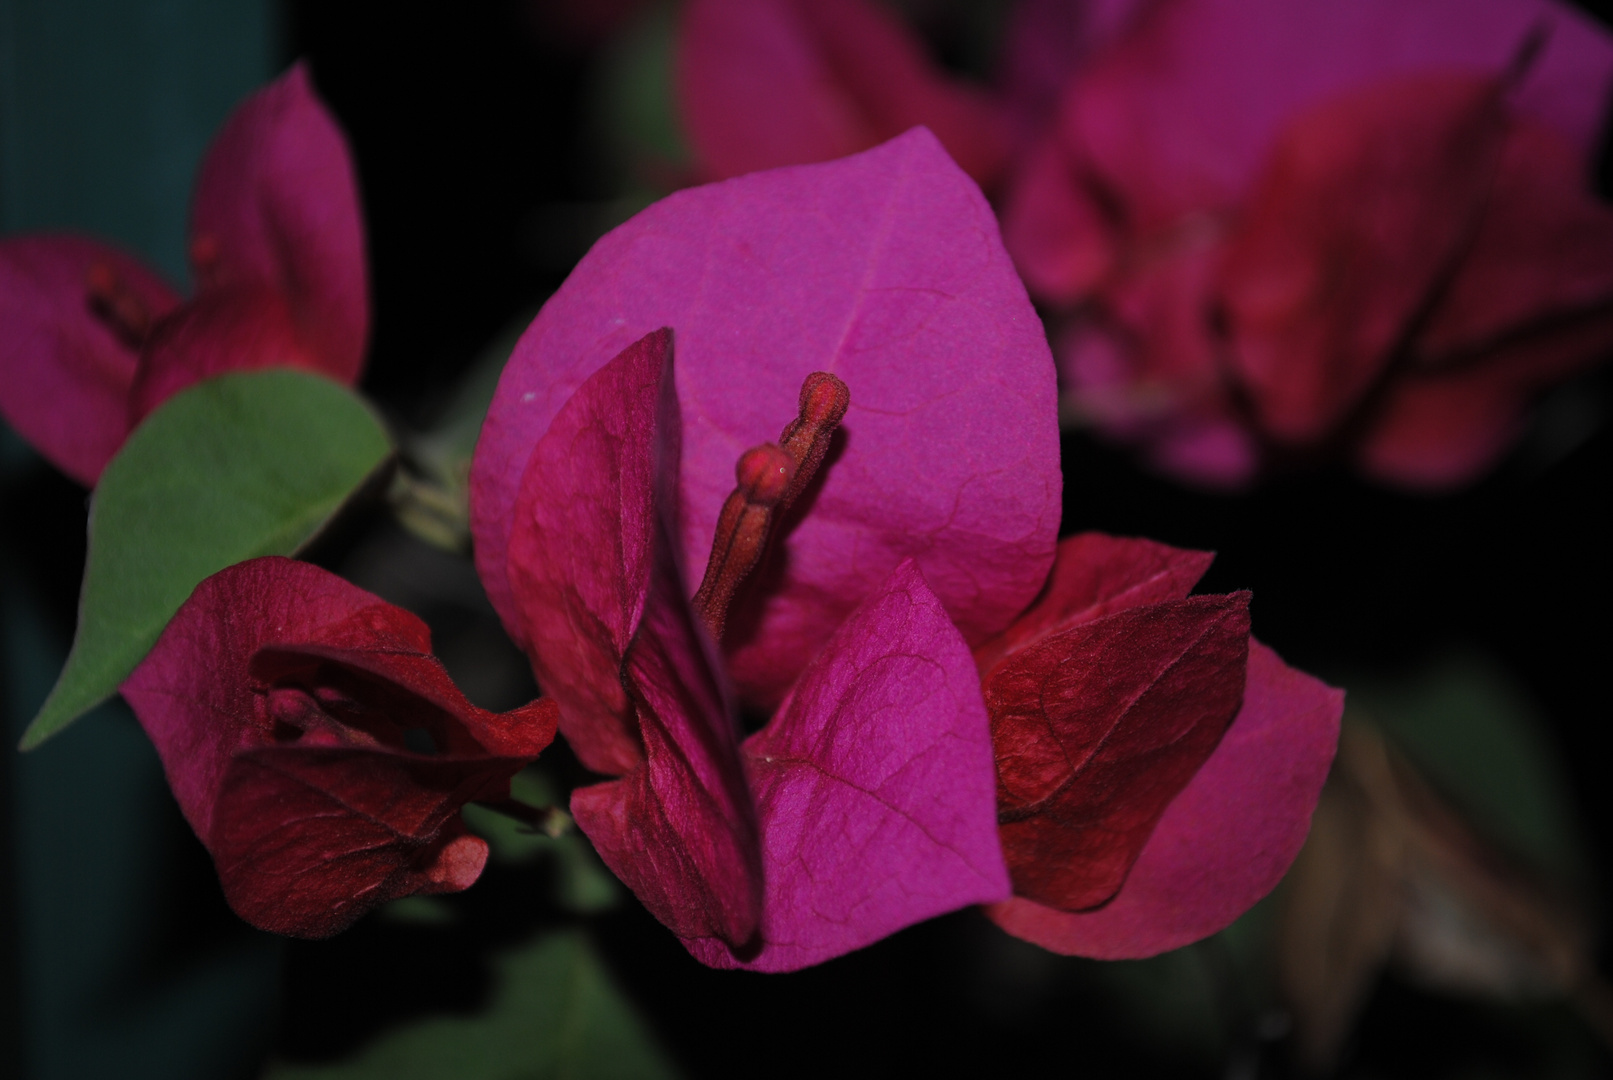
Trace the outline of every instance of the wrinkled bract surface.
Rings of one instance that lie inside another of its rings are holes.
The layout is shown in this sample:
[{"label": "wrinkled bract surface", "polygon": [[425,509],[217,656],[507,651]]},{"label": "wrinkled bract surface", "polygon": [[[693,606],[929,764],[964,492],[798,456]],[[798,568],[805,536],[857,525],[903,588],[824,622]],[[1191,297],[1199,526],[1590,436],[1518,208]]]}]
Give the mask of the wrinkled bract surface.
[{"label": "wrinkled bract surface", "polygon": [[1105,958],[1142,957],[1189,943],[1225,927],[1276,884],[1301,845],[1335,749],[1343,695],[1286,666],[1248,635],[1248,594],[1188,596],[1210,556],[1088,532],[1063,540],[1047,589],[1001,638],[976,651],[993,731],[1001,838],[1016,897],[988,911],[1005,930],[1056,951]]},{"label": "wrinkled bract surface", "polygon": [[241,103],[217,135],[202,163],[193,200],[189,248],[196,293],[185,303],[141,264],[117,250],[78,237],[38,235],[0,241],[0,412],[40,453],[77,480],[91,486],[134,425],[164,400],[199,380],[228,371],[290,365],[312,370],[351,385],[362,370],[368,332],[367,270],[356,180],[345,140],[300,64]]},{"label": "wrinkled bract surface", "polygon": [[682,426],[673,391],[674,334],[660,329],[631,344],[582,382],[532,449],[514,512],[508,576],[535,669],[560,703],[562,729],[588,765],[619,778],[577,790],[572,812],[606,863],[699,959],[714,966],[783,971],[818,963],[944,911],[1008,894],[994,820],[990,736],[969,648],[912,560],[903,561],[852,610],[805,668],[768,726],[742,743],[722,659],[691,610],[673,536]]},{"label": "wrinkled bract surface", "polygon": [[405,895],[462,890],[476,880],[487,857],[486,843],[466,832],[458,811],[469,800],[507,798],[509,777],[536,757],[554,736],[556,707],[547,700],[498,716],[468,703],[430,652],[429,633],[417,618],[319,568],[274,556],[241,563],[203,581],[121,689],[156,747],[181,810],[215,861],[226,898],[241,917],[265,930],[305,937],[328,937],[377,905]]},{"label": "wrinkled bract surface", "polygon": [[1034,294],[1069,313],[1058,338],[1067,405],[1110,436],[1142,444],[1159,467],[1206,484],[1239,485],[1271,462],[1341,455],[1382,480],[1415,487],[1446,487],[1474,478],[1506,449],[1540,389],[1603,358],[1613,343],[1613,212],[1588,189],[1589,161],[1613,85],[1613,37],[1580,14],[1549,0],[1302,2],[1169,0],[1152,6],[1072,74],[1056,116],[1013,180],[1004,205],[1005,238]]}]

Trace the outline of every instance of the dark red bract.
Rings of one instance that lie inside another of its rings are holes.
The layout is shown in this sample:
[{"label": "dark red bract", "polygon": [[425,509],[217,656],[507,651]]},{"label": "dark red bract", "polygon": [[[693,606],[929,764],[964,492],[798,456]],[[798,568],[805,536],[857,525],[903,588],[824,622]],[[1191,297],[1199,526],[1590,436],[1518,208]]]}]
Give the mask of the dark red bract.
[{"label": "dark red bract", "polygon": [[[1299,851],[1336,743],[1343,695],[1289,668],[1249,637],[1248,594],[1188,596],[1211,557],[1155,543],[1087,533],[1062,540],[1048,585],[1035,603],[999,637],[977,649],[997,765],[999,831],[1016,898],[988,909],[1004,929],[1057,951],[1112,958],[1151,955],[1218,931],[1272,888]],[[1178,843],[1179,808],[1195,787],[1217,793],[1230,784],[1238,798],[1193,824],[1215,834],[1212,843]],[[1153,896],[1147,879],[1163,867],[1173,884]],[[1143,886],[1136,889],[1136,868],[1146,861]],[[1253,748],[1244,740],[1257,727]]]},{"label": "dark red bract", "polygon": [[508,798],[510,777],[547,747],[555,732],[557,708],[546,699],[499,716],[469,704],[431,653],[429,633],[420,619],[316,567],[282,558],[261,558],[228,568],[200,585],[121,689],[156,746],[183,813],[214,859],[227,900],[240,917],[268,931],[306,937],[328,937],[380,903],[412,894],[463,890],[476,880],[487,858],[487,844],[466,832],[458,811],[468,801]]}]

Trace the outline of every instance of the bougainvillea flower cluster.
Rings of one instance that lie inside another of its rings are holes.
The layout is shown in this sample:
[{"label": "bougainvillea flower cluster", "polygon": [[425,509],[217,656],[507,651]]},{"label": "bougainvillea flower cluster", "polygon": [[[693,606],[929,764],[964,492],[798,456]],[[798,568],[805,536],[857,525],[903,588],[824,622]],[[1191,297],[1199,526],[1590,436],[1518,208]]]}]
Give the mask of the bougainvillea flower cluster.
[{"label": "bougainvillea flower cluster", "polygon": [[273,932],[309,937],[328,937],[381,903],[408,895],[463,890],[477,879],[489,854],[486,842],[468,833],[458,813],[467,801],[508,799],[510,778],[551,742],[555,731],[556,705],[543,700],[500,716],[467,702],[430,651],[429,632],[419,619],[321,568],[271,556],[238,564],[204,581],[171,621],[153,650],[120,689],[156,746],[178,805],[215,862],[227,901],[243,919]]},{"label": "bougainvillea flower cluster", "polygon": [[[1252,668],[1245,597],[1186,597],[1208,557],[1092,536],[1055,545],[1060,496],[1051,356],[981,195],[922,129],[843,162],[765,172],[671,196],[599,242],[517,345],[484,427],[471,480],[478,567],[495,605],[560,707],[560,728],[587,766],[617,779],[576,791],[571,809],[608,864],[699,959],[714,965],[785,971],[834,956],[932,914],[984,901],[1012,931],[1068,951],[1147,953],[1217,930],[1271,887],[1298,846],[1336,738],[1339,697],[1257,647]],[[1023,927],[1026,910],[1062,920],[1130,897],[1132,929],[1088,936]],[[1203,824],[1214,848],[1183,853],[1181,829],[1159,833],[1178,794],[1197,791],[1222,817]],[[1177,910],[1158,899],[1193,875],[1225,872]],[[1069,708],[1028,708],[1045,687],[1067,694]],[[771,717],[744,739],[735,711]],[[1081,739],[1104,752],[1070,764]],[[1026,904],[1009,900],[1009,870]]]},{"label": "bougainvillea flower cluster", "polygon": [[1004,209],[1005,239],[1035,296],[1074,315],[1056,345],[1070,406],[1109,434],[1143,444],[1161,467],[1208,483],[1240,484],[1270,461],[1343,455],[1380,480],[1432,488],[1464,482],[1493,463],[1516,436],[1527,404],[1540,389],[1605,358],[1613,343],[1613,211],[1589,191],[1589,162],[1613,84],[1613,38],[1582,15],[1544,0],[1371,2],[1170,0],[1140,8],[1130,27],[1073,74],[1054,121],[1011,182]]},{"label": "bougainvillea flower cluster", "polygon": [[196,290],[188,302],[129,255],[98,241],[70,235],[29,235],[0,242],[0,415],[49,460],[85,485],[92,485],[135,425],[164,399],[197,381],[227,371],[287,365],[313,370],[348,384],[355,382],[364,362],[369,321],[363,228],[354,173],[344,137],[312,88],[306,68],[299,65],[240,104],[215,138],[202,164],[192,202],[188,249]]},{"label": "bougainvillea flower cluster", "polygon": [[[1060,496],[1052,369],[1037,321],[1001,247],[989,207],[927,132],[919,131],[835,165],[786,169],[680,193],[651,208],[597,244],[518,344],[488,416],[472,471],[472,517],[480,575],[511,633],[532,655],[541,686],[561,700],[561,729],[589,767],[623,779],[575,793],[572,810],[608,864],[707,963],[782,970],[820,961],[939,912],[1008,895],[995,829],[990,736],[968,643],[985,639],[1034,597],[1052,559]],[[769,475],[769,460],[791,472],[816,459],[818,468],[788,508],[722,620],[720,652],[704,630],[720,621],[689,610],[713,559],[749,542],[744,520],[721,521],[738,477],[759,506],[793,486]],[[726,692],[772,721],[743,743]],[[590,504],[622,506],[619,515],[584,525]],[[653,424],[656,378],[674,380]],[[802,430],[829,435],[820,455],[798,438]],[[757,448],[776,438],[788,464]],[[589,445],[620,428],[619,447]]]}]

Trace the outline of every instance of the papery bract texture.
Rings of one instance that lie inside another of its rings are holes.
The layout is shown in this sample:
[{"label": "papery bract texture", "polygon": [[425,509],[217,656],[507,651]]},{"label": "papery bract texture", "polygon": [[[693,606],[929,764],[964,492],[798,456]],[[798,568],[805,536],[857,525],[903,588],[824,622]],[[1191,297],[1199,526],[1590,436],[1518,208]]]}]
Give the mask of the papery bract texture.
[{"label": "papery bract texture", "polygon": [[1008,932],[1057,952],[1103,959],[1142,958],[1185,945],[1223,929],[1276,886],[1301,848],[1337,743],[1343,694],[1284,664],[1272,650],[1252,642],[1243,707],[1210,758],[1164,812],[1121,889],[1108,904],[1088,912],[1064,912],[1018,897],[988,908],[988,915]]},{"label": "papery bract texture", "polygon": [[[1212,557],[1147,541],[1087,533],[1061,540],[1054,569],[1041,596],[1003,635],[977,650],[997,760],[999,827],[1016,897],[990,912],[1007,931],[1058,951],[1105,957],[1144,956],[1196,940],[1225,926],[1273,887],[1302,843],[1335,747],[1343,696],[1286,667],[1248,635],[1248,594],[1188,596]],[[1117,910],[1133,912],[1107,942],[1068,941],[1044,928]],[[1225,852],[1183,851],[1172,838],[1184,799],[1206,815],[1194,836],[1217,836]],[[1161,873],[1173,880],[1198,872],[1195,889],[1161,900],[1150,892]],[[1204,783],[1252,786],[1249,797],[1207,799],[1201,792]],[[1262,775],[1227,780],[1227,745],[1238,746],[1231,767],[1244,768],[1258,754]]]},{"label": "papery bract texture", "polygon": [[996,835],[989,732],[970,649],[911,559],[905,561],[835,628],[765,728],[742,745],[721,656],[690,607],[672,527],[678,503],[680,424],[673,388],[674,336],[664,329],[650,332],[587,377],[532,448],[513,514],[508,581],[535,671],[560,703],[562,729],[591,767],[620,778],[575,790],[571,810],[605,862],[699,959],[714,966],[789,971],[840,955],[937,913],[1007,896],[1007,877]]},{"label": "papery bract texture", "polygon": [[621,678],[623,664],[644,612],[659,535],[656,489],[666,471],[675,479],[678,462],[678,414],[672,388],[671,333],[661,329],[636,342],[587,381],[564,405],[532,450],[523,475],[509,543],[509,580],[520,619],[515,636],[531,657],[539,684],[562,706],[561,728],[585,766],[603,774],[623,774],[644,760],[630,702]]},{"label": "papery bract texture", "polygon": [[984,685],[996,752],[1000,831],[1016,894],[1073,910],[1097,906],[1116,894],[1163,811],[1209,756],[1241,705],[1248,644],[1247,594],[1163,602],[1123,611],[1045,637],[1010,656],[990,673]]},{"label": "papery bract texture", "polygon": [[417,618],[317,567],[276,557],[241,563],[203,581],[121,689],[156,747],[181,810],[215,861],[226,898],[241,917],[265,930],[307,937],[328,937],[377,905],[410,894],[461,890],[476,880],[487,857],[486,842],[467,833],[458,812],[468,800],[508,798],[510,777],[548,745],[554,735],[556,706],[545,700],[499,716],[468,703],[430,652],[429,632]]},{"label": "papery bract texture", "polygon": [[988,188],[998,178],[1010,154],[1010,136],[1006,112],[980,92],[946,75],[924,55],[922,44],[891,15],[865,0],[694,0],[684,11],[678,37],[677,86],[683,121],[701,166],[715,179],[788,165],[825,161],[866,150],[918,124],[928,126],[966,172]]},{"label": "papery bract texture", "polygon": [[199,380],[228,371],[287,365],[304,367],[351,385],[362,369],[368,331],[367,280],[362,222],[354,172],[342,133],[313,91],[305,67],[299,65],[240,104],[208,149],[194,194],[190,246],[196,294],[184,303],[150,271],[115,249],[73,236],[28,236],[0,242],[0,411],[45,457],[84,484],[92,486],[135,424],[170,396]]},{"label": "papery bract texture", "polygon": [[1009,885],[992,818],[991,741],[974,665],[966,645],[911,561],[905,563],[842,626],[808,667],[771,723],[744,743],[744,760],[761,827],[765,891],[760,951],[745,963],[710,942],[691,942],[691,951],[708,964],[774,971],[794,970],[863,947],[901,928],[963,906],[1006,896]]},{"label": "papery bract texture", "polygon": [[1239,485],[1272,460],[1345,456],[1378,478],[1407,486],[1445,487],[1471,479],[1507,447],[1538,390],[1604,358],[1613,344],[1613,215],[1588,189],[1589,161],[1613,85],[1613,35],[1553,0],[1301,2],[1161,0],[1072,77],[1055,120],[1023,161],[1004,202],[1004,235],[1034,295],[1072,313],[1058,349],[1069,407],[1115,438],[1143,444],[1157,466],[1204,484]]},{"label": "papery bract texture", "polygon": [[664,325],[676,334],[676,386],[683,427],[676,524],[686,591],[698,584],[739,453],[777,435],[808,372],[831,371],[852,388],[851,405],[819,477],[786,519],[771,561],[759,568],[746,600],[731,616],[724,646],[735,685],[745,699],[771,707],[844,618],[910,557],[972,646],[1000,629],[1033,598],[1049,570],[1060,511],[1054,383],[1042,328],[999,242],[990,207],[929,134],[919,129],[864,154],[833,163],[776,170],[674,194],[603,238],[541,312],[512,355],[482,432],[472,472],[472,520],[479,573],[507,628],[521,636],[507,565],[520,485],[533,447],[583,380],[635,340]]},{"label": "papery bract texture", "polygon": [[94,240],[71,236],[27,236],[0,241],[0,415],[44,457],[79,482],[90,486],[130,432],[129,401],[141,343],[152,321],[169,313],[180,302],[173,290],[131,256]]}]

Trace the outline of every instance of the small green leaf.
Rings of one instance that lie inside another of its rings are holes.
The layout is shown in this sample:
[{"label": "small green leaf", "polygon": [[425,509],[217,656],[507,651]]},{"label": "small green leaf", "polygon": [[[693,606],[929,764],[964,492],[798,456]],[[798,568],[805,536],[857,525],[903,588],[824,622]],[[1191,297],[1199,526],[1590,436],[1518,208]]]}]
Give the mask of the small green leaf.
[{"label": "small green leaf", "polygon": [[274,1064],[264,1071],[264,1080],[538,1080],[542,1078],[611,1078],[653,1080],[676,1075],[645,1030],[629,1002],[616,989],[583,932],[572,930],[547,934],[497,959],[498,983],[488,1010],[474,1017],[435,1017],[383,1037],[346,1061],[327,1065]]},{"label": "small green leaf", "polygon": [[138,428],[104,472],[91,502],[88,555],[75,638],[67,663],[48,699],[25,733],[20,748],[33,749],[112,694],[149,651],[173,614],[201,580],[230,565],[257,556],[294,553],[332,517],[343,502],[389,457],[391,444],[377,417],[354,393],[323,377],[289,369],[230,374],[200,384],[170,399]]}]

